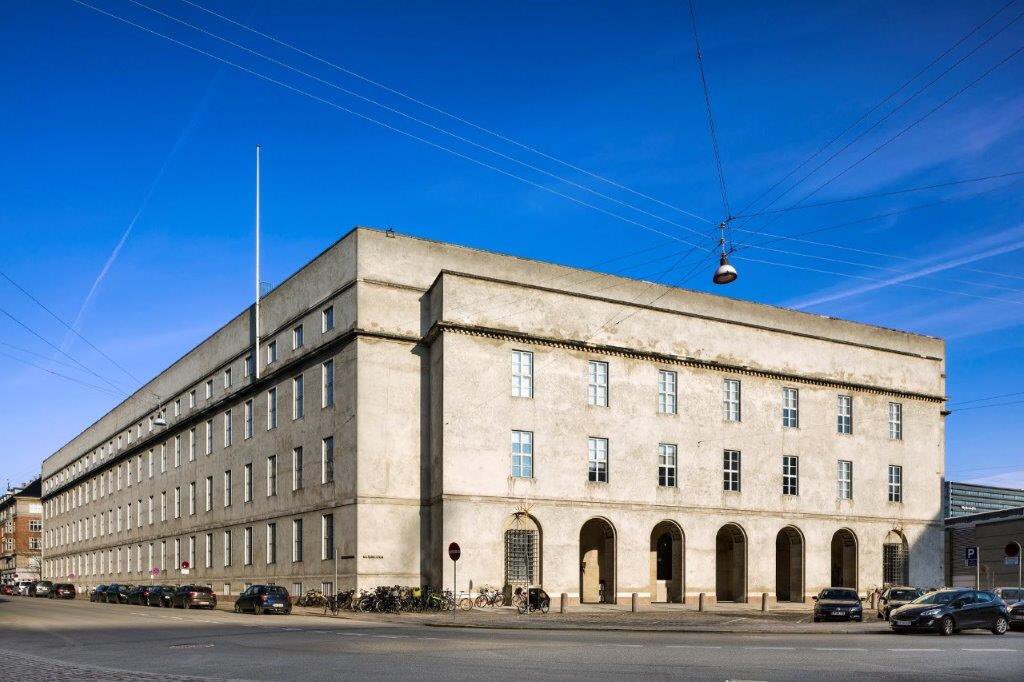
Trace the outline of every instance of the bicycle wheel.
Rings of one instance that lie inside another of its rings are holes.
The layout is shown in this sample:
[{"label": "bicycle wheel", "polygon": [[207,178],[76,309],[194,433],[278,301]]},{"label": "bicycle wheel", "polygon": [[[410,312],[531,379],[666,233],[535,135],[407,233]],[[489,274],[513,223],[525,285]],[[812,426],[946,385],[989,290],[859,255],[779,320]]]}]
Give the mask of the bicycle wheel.
[{"label": "bicycle wheel", "polygon": [[519,605],[518,603],[517,609],[520,614],[524,614],[527,612],[527,608],[528,604],[526,600],[520,600]]},{"label": "bicycle wheel", "polygon": [[475,601],[475,606],[478,608],[483,608],[489,604],[488,598],[484,595],[478,595]]},{"label": "bicycle wheel", "polygon": [[467,597],[463,597],[458,600],[458,605],[461,610],[467,611],[472,609],[474,604],[473,600]]}]

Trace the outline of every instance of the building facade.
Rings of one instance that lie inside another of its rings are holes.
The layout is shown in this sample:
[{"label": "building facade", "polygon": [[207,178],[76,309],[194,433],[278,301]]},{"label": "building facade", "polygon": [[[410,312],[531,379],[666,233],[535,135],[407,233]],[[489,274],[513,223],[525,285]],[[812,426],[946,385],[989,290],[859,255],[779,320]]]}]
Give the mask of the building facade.
[{"label": "building facade", "polygon": [[944,518],[955,518],[1024,506],[1024,490],[1017,488],[1000,487],[970,483],[945,481],[943,490]]},{"label": "building facade", "polygon": [[39,579],[41,572],[41,558],[43,522],[42,504],[40,500],[41,488],[41,480],[37,478],[20,488],[12,489],[0,498],[0,583],[13,583],[19,580]]},{"label": "building facade", "polygon": [[777,600],[801,601],[825,585],[848,585],[863,590],[885,583],[938,584],[943,574],[941,487],[944,462],[944,343],[936,339],[358,227],[270,293],[261,301],[259,350],[254,354],[253,309],[244,312],[43,463],[47,572],[54,576],[75,572],[89,582],[198,581],[232,593],[248,583],[271,581],[297,589],[453,582],[447,544],[460,543],[459,589],[534,583],[578,601],[689,600],[702,592],[722,601],[743,601],[763,592]]},{"label": "building facade", "polygon": [[[962,516],[947,518],[945,522],[947,551],[945,581],[947,585],[969,587],[979,584],[980,589],[1021,588],[1024,541],[1024,506]],[[977,548],[978,562],[973,566],[969,565],[967,558],[967,548]]]}]

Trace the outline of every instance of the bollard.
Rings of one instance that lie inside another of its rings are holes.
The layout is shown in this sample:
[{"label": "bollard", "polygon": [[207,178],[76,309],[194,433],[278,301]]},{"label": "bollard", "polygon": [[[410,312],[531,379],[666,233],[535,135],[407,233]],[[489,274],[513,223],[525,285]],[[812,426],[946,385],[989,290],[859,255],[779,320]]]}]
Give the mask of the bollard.
[{"label": "bollard", "polygon": [[567,603],[568,597],[566,593],[560,593],[560,608],[559,612],[563,614],[567,612]]},{"label": "bollard", "polygon": [[698,611],[705,612],[705,593],[701,592],[698,596]]},{"label": "bollard", "polygon": [[631,612],[635,613],[639,612],[638,593],[631,593]]},{"label": "bollard", "polygon": [[761,611],[766,613],[769,609],[769,600],[768,593],[762,593],[761,604]]},{"label": "bollard", "polygon": [[875,609],[875,601],[876,595],[874,591],[873,590],[870,594],[870,607],[871,609]]}]

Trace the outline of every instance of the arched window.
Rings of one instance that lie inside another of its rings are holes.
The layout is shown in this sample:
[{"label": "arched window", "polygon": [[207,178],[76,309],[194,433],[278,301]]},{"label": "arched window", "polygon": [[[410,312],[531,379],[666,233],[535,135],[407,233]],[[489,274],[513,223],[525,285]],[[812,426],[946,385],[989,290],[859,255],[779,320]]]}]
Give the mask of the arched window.
[{"label": "arched window", "polygon": [[540,566],[541,542],[539,525],[529,514],[515,514],[506,525],[504,536],[504,554],[505,584],[513,586],[541,585]]},{"label": "arched window", "polygon": [[893,530],[888,533],[883,544],[883,583],[890,585],[909,585],[909,553],[907,543],[904,537],[899,531]]}]

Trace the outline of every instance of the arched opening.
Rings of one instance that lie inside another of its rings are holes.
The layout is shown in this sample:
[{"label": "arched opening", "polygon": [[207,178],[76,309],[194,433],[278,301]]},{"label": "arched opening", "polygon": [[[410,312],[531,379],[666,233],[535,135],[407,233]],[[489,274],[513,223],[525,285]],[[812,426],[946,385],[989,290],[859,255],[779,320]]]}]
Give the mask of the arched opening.
[{"label": "arched opening", "polygon": [[746,550],[745,533],[738,525],[729,523],[722,527],[718,532],[716,538],[716,602],[746,602]]},{"label": "arched opening", "polygon": [[614,528],[608,521],[602,518],[593,518],[584,523],[580,532],[580,600],[584,603],[616,603],[615,569],[616,563],[616,540]]},{"label": "arched opening", "polygon": [[804,602],[804,581],[803,577],[804,559],[804,546],[803,537],[799,530],[791,525],[780,530],[776,539],[776,600],[780,602]]},{"label": "arched opening", "polygon": [[542,538],[541,527],[535,518],[524,512],[517,512],[507,519],[504,528],[504,585],[512,588],[521,587],[537,586],[542,584],[541,567]]},{"label": "arched opening", "polygon": [[655,526],[650,536],[650,584],[651,600],[657,602],[683,603],[685,590],[684,583],[684,538],[681,528],[673,521],[662,521]]},{"label": "arched opening", "polygon": [[858,560],[857,553],[857,539],[849,529],[840,529],[834,533],[831,544],[831,586],[838,587],[848,587],[857,589],[857,564]]},{"label": "arched opening", "polygon": [[909,585],[909,554],[908,545],[905,537],[899,530],[891,530],[886,536],[883,546],[883,584],[888,585]]}]

